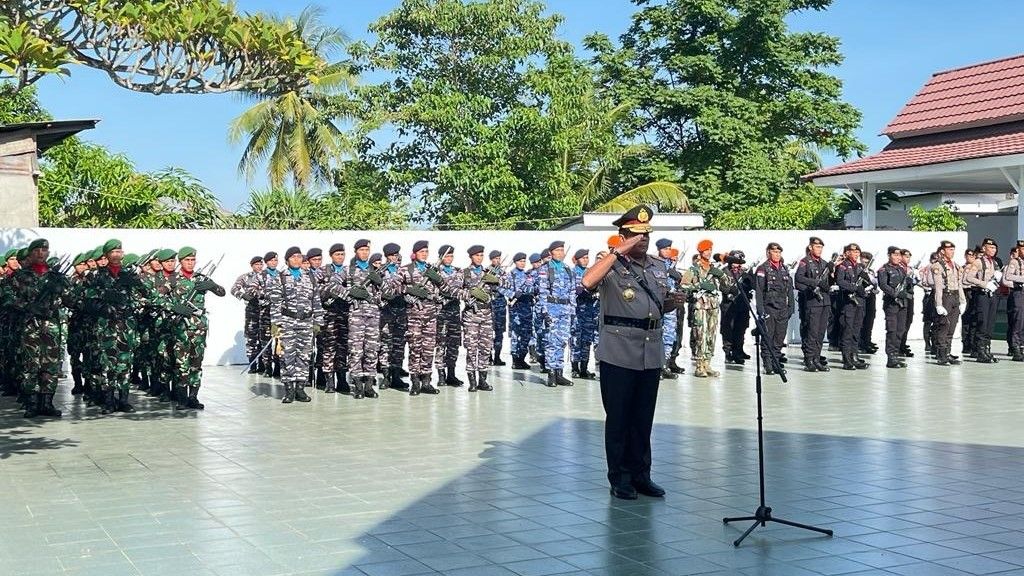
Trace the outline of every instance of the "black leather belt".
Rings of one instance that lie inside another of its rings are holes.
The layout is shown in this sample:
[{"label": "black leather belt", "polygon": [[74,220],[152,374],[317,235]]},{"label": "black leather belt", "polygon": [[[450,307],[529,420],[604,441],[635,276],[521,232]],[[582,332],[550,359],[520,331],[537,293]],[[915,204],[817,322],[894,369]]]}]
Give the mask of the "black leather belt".
[{"label": "black leather belt", "polygon": [[602,317],[605,325],[637,328],[645,330],[655,330],[662,327],[662,319],[644,318],[632,318],[607,315]]},{"label": "black leather belt", "polygon": [[547,297],[547,301],[548,303],[568,305],[571,300],[563,298]]}]

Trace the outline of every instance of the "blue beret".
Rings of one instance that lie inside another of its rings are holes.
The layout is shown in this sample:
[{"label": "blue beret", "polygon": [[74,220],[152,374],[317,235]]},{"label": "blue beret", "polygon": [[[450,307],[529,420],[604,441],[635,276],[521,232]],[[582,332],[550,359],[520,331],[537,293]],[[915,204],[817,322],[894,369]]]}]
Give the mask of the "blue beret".
[{"label": "blue beret", "polygon": [[671,247],[672,245],[672,240],[667,238],[662,238],[656,241],[656,248],[659,250]]}]

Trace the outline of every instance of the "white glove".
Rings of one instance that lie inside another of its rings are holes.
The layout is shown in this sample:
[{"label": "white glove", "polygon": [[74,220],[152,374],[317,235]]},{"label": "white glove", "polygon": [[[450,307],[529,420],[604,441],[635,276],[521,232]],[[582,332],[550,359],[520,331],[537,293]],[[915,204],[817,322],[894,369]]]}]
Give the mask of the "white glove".
[{"label": "white glove", "polygon": [[994,272],[993,281],[997,283],[1001,281],[1003,276],[1002,272],[998,270]]},{"label": "white glove", "polygon": [[838,292],[840,288],[839,287],[838,285],[831,285],[829,289],[829,292]]},{"label": "white glove", "polygon": [[940,305],[936,306],[936,313],[940,316],[944,316],[948,315],[948,312],[943,306]]},{"label": "white glove", "polygon": [[876,286],[870,285],[865,288],[865,293],[868,294],[872,294],[874,291]]},{"label": "white glove", "polygon": [[998,286],[995,281],[990,281],[985,285],[985,289],[990,292],[994,292],[997,290]]}]

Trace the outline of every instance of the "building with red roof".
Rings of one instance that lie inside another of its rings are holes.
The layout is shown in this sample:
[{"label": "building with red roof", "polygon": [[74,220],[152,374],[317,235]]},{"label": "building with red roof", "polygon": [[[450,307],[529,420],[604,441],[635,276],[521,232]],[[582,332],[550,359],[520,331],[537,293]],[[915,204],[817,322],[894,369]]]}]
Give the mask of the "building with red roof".
[{"label": "building with red roof", "polygon": [[1020,210],[1021,191],[1024,186],[1024,54],[935,73],[919,92],[904,106],[882,132],[892,141],[878,153],[817,171],[804,177],[818,186],[850,189],[863,205],[863,229],[875,229],[875,196],[878,190],[906,192],[1007,194],[1016,196],[1017,222],[1017,238],[1024,238],[1024,210]]}]

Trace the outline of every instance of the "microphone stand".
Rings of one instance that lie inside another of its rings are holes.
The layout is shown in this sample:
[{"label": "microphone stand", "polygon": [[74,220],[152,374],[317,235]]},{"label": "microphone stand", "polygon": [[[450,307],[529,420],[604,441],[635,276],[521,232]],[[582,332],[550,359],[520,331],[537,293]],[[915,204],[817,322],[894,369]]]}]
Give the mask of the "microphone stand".
[{"label": "microphone stand", "polygon": [[[833,536],[832,530],[799,523],[772,516],[772,508],[766,505],[762,397],[762,371],[761,340],[767,332],[762,318],[758,316],[747,295],[741,281],[737,285],[740,300],[748,306],[748,312],[754,317],[755,327],[753,333],[755,340],[755,353],[757,413],[757,420],[760,500],[758,507],[752,516],[734,517],[723,518],[723,523],[742,521],[755,521],[734,543],[734,547],[738,547],[747,536],[758,526],[765,527],[769,521]],[[788,382],[785,369],[781,363],[775,350],[770,348],[766,362],[784,383]]]}]

